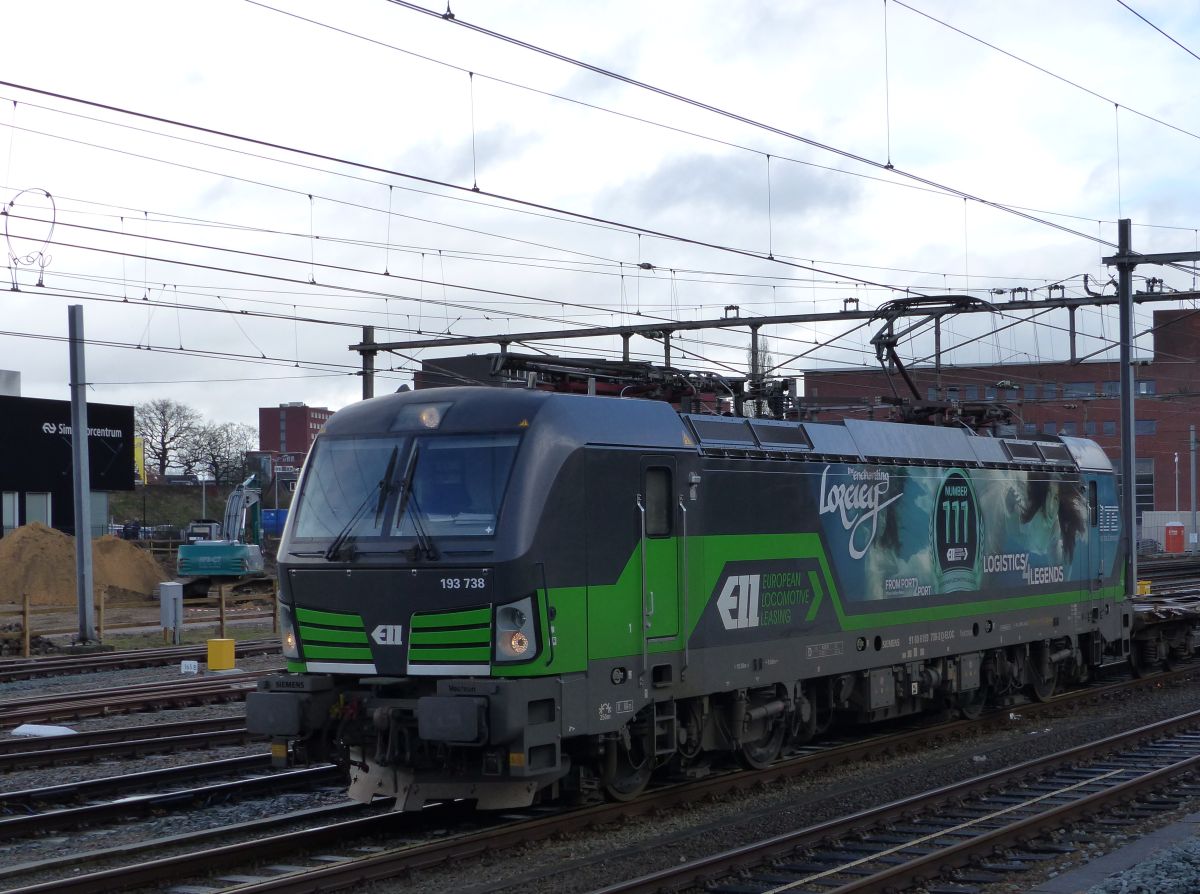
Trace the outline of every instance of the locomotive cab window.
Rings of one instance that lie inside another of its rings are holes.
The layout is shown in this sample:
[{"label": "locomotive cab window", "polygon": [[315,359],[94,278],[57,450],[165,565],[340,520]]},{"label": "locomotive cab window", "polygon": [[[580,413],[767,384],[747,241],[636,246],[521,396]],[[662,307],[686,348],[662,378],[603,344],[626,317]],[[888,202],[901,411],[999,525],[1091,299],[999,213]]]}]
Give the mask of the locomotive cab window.
[{"label": "locomotive cab window", "polygon": [[[401,481],[394,532],[400,536],[414,536],[422,525],[431,535],[488,536],[495,534],[501,504],[519,441],[515,435],[464,435],[421,438],[407,482]],[[405,488],[411,492],[410,499],[404,500]]]},{"label": "locomotive cab window", "polygon": [[645,520],[647,537],[663,537],[671,535],[671,469],[664,467],[650,467],[645,470]]},{"label": "locomotive cab window", "polygon": [[295,539],[333,542],[352,538],[356,546],[387,540],[445,536],[494,537],[502,503],[519,443],[519,436],[507,434],[445,435],[422,436],[367,436],[335,439],[323,438],[317,442],[297,498],[293,534]]}]

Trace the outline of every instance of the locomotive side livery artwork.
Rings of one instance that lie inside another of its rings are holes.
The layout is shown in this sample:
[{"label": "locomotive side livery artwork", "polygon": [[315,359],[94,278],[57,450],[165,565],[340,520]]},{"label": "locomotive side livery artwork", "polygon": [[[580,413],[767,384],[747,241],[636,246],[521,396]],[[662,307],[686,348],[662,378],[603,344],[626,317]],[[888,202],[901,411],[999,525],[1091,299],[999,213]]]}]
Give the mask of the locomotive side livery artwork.
[{"label": "locomotive side livery artwork", "polygon": [[475,799],[482,808],[514,807],[547,795],[635,797],[658,769],[697,771],[730,755],[758,766],[820,733],[837,717],[860,724],[945,707],[973,717],[987,704],[1048,695],[1058,686],[1129,658],[1132,612],[1124,597],[1116,484],[1109,460],[1093,442],[1073,438],[1011,439],[978,436],[964,429],[855,421],[827,424],[678,413],[664,402],[503,389],[448,388],[380,397],[335,413],[310,454],[279,550],[280,602],[289,672],[267,678],[248,701],[249,728],[272,736],[279,759],[337,759],[349,767],[355,797],[391,796],[406,810],[446,796]]},{"label": "locomotive side livery artwork", "polygon": [[[844,606],[885,600],[890,608],[963,591],[981,591],[1004,598],[1035,593],[1046,584],[1113,578],[1119,534],[1115,487],[1111,477],[1096,481],[1099,510],[1107,506],[1107,525],[1090,532],[1087,488],[1080,477],[1024,470],[946,469],[917,466],[861,467],[841,463],[806,472],[810,491],[800,505],[817,507],[817,514],[797,513],[796,526],[817,522],[834,583]],[[817,610],[822,594],[820,585],[809,578],[816,565],[801,559],[736,564],[736,572],[723,577],[713,598],[724,630],[770,627],[769,636],[797,636],[821,630]],[[839,629],[838,616],[828,613],[826,629]]]},{"label": "locomotive side livery artwork", "polygon": [[[1118,531],[1114,526],[1097,532],[1106,548],[1090,555],[1088,536],[1088,498],[1083,480],[1046,471],[945,469],[923,467],[859,468],[843,464],[822,469],[817,500],[823,533],[842,584],[855,598],[872,599],[931,595],[984,588],[1009,594],[1031,586],[1112,575]],[[1111,477],[1097,498],[1115,510],[1117,498]],[[861,479],[872,482],[867,496],[861,484],[850,497],[845,494]]]}]

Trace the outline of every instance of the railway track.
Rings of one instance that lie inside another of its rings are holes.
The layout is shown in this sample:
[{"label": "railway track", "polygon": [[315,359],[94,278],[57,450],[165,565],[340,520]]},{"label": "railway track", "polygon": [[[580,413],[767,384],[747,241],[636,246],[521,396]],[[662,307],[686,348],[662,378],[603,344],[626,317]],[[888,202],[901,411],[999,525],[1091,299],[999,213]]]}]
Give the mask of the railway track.
[{"label": "railway track", "polygon": [[21,769],[90,762],[248,743],[256,738],[245,729],[244,716],[153,724],[43,737],[13,737],[0,739],[0,773]]},{"label": "railway track", "polygon": [[[1185,669],[1146,680],[1127,680],[1069,693],[1048,702],[1005,708],[976,721],[954,721],[924,728],[902,730],[850,742],[829,742],[759,771],[719,772],[703,779],[664,786],[631,803],[512,811],[502,817],[465,813],[475,828],[467,833],[455,833],[454,805],[441,805],[416,814],[384,813],[328,823],[319,828],[268,835],[255,840],[153,859],[147,847],[136,851],[142,862],[10,890],[21,893],[109,891],[118,878],[123,889],[155,886],[169,879],[177,885],[185,878],[204,879],[196,883],[214,887],[222,882],[211,877],[233,867],[238,894],[272,891],[293,892],[341,889],[435,865],[476,857],[480,854],[673,808],[834,766],[926,745],[981,728],[983,724],[1010,725],[1013,710],[1028,718],[1063,710],[1067,706],[1146,686],[1159,686],[1191,677],[1197,670]],[[270,878],[259,869],[250,877],[242,867],[267,864],[284,858],[288,864],[309,863],[308,867]],[[425,831],[444,823],[449,832],[436,841],[423,840]],[[378,847],[365,847],[374,839]]]},{"label": "railway track", "polygon": [[87,690],[69,694],[44,695],[0,701],[0,730],[25,723],[42,723],[128,712],[154,710],[243,699],[246,693],[254,689],[258,679],[274,671],[264,670],[198,677],[175,681],[140,684],[116,688]]},{"label": "railway track", "polygon": [[1138,578],[1144,580],[1150,580],[1153,594],[1168,593],[1174,594],[1194,591],[1200,588],[1200,559],[1191,556],[1177,559],[1164,559],[1138,560]]},{"label": "railway track", "polygon": [[[341,772],[330,764],[296,770],[271,771],[269,754],[239,757],[12,792],[0,793],[0,839],[11,840],[17,836],[41,834],[103,823],[123,821],[169,810],[188,810],[199,804],[254,797],[336,783]],[[199,785],[197,781],[211,777],[235,777],[222,781]]]},{"label": "railway track", "polygon": [[[1095,814],[1139,799],[1138,813],[1154,812],[1180,806],[1184,798],[1156,795],[1165,787],[1191,798],[1200,796],[1200,787],[1191,782],[1200,766],[1200,711],[1174,718],[852,815],[601,889],[597,894],[644,894],[699,885],[719,894],[830,894],[879,894],[948,876],[951,882],[993,883],[1028,869],[1030,864],[1062,851],[1063,846],[1045,836]],[[999,849],[1015,849],[999,857]],[[959,870],[974,866],[965,876]]]},{"label": "railway track", "polygon": [[[109,670],[170,665],[185,660],[204,661],[207,656],[207,646],[183,646],[70,655],[49,655],[30,658],[0,658],[0,683],[50,676]],[[235,646],[235,657],[279,653],[280,641],[273,639],[238,642]]]}]

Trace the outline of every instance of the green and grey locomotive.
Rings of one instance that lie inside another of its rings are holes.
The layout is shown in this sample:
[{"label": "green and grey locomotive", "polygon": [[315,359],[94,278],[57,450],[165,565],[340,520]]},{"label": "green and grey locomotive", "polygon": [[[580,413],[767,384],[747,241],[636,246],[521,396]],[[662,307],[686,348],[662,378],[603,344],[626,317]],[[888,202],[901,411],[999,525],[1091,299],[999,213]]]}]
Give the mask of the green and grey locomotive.
[{"label": "green and grey locomotive", "polygon": [[562,791],[633,798],[659,767],[685,771],[731,755],[758,766],[819,733],[836,716],[865,723],[947,706],[968,715],[1024,692],[1045,698],[1058,685],[1129,658],[1132,609],[1124,596],[1117,488],[1109,459],[1093,442],[1063,436],[1031,440],[981,436],[960,428],[859,421],[820,423],[680,413],[665,402],[468,386],[397,394],[355,404],[330,418],[306,463],[279,549],[279,594],[287,672],[267,677],[248,701],[248,727],[271,736],[279,759],[339,759],[349,767],[354,797],[396,796],[398,808],[415,809],[431,799],[474,798],[483,809],[518,806]]}]

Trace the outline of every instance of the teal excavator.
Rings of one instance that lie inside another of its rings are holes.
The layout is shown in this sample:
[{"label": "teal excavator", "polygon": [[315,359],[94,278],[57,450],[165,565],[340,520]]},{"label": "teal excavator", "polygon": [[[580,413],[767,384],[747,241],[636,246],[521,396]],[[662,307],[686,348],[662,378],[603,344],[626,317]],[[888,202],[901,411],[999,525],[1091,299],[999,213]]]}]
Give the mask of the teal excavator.
[{"label": "teal excavator", "polygon": [[250,476],[233,490],[228,499],[222,521],[219,525],[209,520],[202,520],[189,525],[187,536],[189,542],[178,547],[177,572],[184,585],[184,594],[206,593],[213,579],[227,581],[263,573],[261,504],[255,476]]}]

